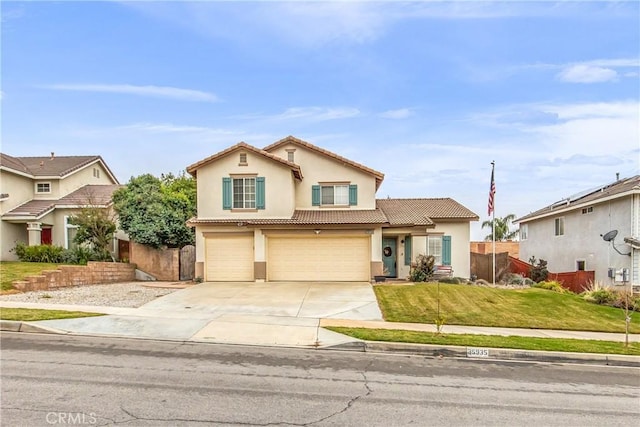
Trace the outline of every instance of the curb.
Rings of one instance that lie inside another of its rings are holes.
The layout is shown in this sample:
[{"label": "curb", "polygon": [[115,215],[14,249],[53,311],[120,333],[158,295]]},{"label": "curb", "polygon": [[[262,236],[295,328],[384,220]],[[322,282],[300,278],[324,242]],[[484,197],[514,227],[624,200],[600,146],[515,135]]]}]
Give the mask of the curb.
[{"label": "curb", "polygon": [[501,360],[568,363],[615,366],[640,367],[640,356],[621,355],[611,354],[561,352],[547,351],[510,349],[502,348],[488,348],[453,346],[446,346],[426,344],[368,341],[357,341],[321,348],[328,350],[355,351],[377,353],[388,353],[414,355],[437,358],[448,357],[462,358],[474,360],[497,361]]},{"label": "curb", "polygon": [[27,322],[20,321],[0,320],[0,331],[16,332],[35,333],[58,334],[68,334],[68,332],[56,329],[43,326],[37,325]]}]

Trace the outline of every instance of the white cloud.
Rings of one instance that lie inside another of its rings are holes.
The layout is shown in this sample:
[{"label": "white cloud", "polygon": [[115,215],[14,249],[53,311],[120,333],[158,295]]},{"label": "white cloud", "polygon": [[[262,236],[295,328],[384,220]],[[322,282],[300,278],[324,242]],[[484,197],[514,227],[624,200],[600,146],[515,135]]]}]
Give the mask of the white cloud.
[{"label": "white cloud", "polygon": [[214,102],[218,101],[217,96],[211,93],[195,90],[164,86],[147,85],[143,86],[126,84],[54,84],[41,86],[46,89],[56,90],[112,93],[127,94],[141,96],[168,98],[177,100],[203,102]]},{"label": "white cloud", "polygon": [[615,81],[618,79],[618,75],[617,71],[610,68],[606,68],[598,66],[583,64],[578,64],[567,67],[556,76],[562,81],[572,83],[598,83],[602,82]]},{"label": "white cloud", "polygon": [[411,109],[407,108],[402,108],[400,109],[390,110],[383,112],[379,114],[379,117],[390,119],[404,119],[409,117],[413,115],[413,113]]},{"label": "white cloud", "polygon": [[234,119],[249,120],[285,121],[295,120],[309,122],[318,122],[331,120],[346,119],[356,117],[361,115],[360,109],[350,107],[322,107],[312,106],[310,107],[292,107],[287,109],[281,113],[277,114],[253,114],[236,116],[230,117]]}]

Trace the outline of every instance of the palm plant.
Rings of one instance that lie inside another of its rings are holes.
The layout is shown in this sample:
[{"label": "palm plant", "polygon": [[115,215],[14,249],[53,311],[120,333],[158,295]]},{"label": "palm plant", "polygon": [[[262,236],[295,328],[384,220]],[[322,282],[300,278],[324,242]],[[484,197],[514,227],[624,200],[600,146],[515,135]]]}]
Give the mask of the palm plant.
[{"label": "palm plant", "polygon": [[[482,223],[482,228],[487,228],[492,229],[495,221],[495,240],[498,241],[513,240],[518,234],[518,229],[511,231],[511,222],[517,217],[513,214],[510,214],[503,217],[496,217],[495,219],[487,220]],[[485,237],[485,241],[493,241],[493,234],[490,234]]]}]

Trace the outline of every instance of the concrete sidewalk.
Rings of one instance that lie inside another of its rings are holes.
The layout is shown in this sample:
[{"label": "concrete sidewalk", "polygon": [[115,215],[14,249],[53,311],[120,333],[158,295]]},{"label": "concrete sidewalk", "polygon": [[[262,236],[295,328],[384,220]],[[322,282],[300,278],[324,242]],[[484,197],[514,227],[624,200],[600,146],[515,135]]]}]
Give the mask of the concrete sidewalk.
[{"label": "concrete sidewalk", "polygon": [[[104,313],[108,316],[28,322],[35,326],[42,326],[70,334],[103,335],[142,338],[239,344],[303,347],[327,347],[360,341],[322,328],[328,326],[406,330],[436,333],[436,325],[426,324],[387,322],[379,320],[360,320],[331,318],[299,317],[287,315],[267,315],[260,313],[234,313],[228,310],[170,310],[166,307],[150,308],[159,304],[134,308],[53,304],[0,301],[0,308],[26,308]],[[448,334],[470,334],[615,341],[624,343],[625,335],[620,333],[509,328],[445,325],[443,331]],[[640,342],[640,334],[629,334],[630,342]]]}]

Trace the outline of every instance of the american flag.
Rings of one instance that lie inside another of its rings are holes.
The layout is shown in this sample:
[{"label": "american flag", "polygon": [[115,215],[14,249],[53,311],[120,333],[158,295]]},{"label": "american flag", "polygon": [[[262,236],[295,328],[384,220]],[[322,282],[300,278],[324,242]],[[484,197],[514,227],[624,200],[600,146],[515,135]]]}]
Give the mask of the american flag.
[{"label": "american flag", "polygon": [[494,198],[496,189],[495,185],[494,174],[494,169],[495,165],[492,161],[492,169],[491,180],[489,196],[488,203],[488,216],[491,216],[492,212],[494,212]]}]

